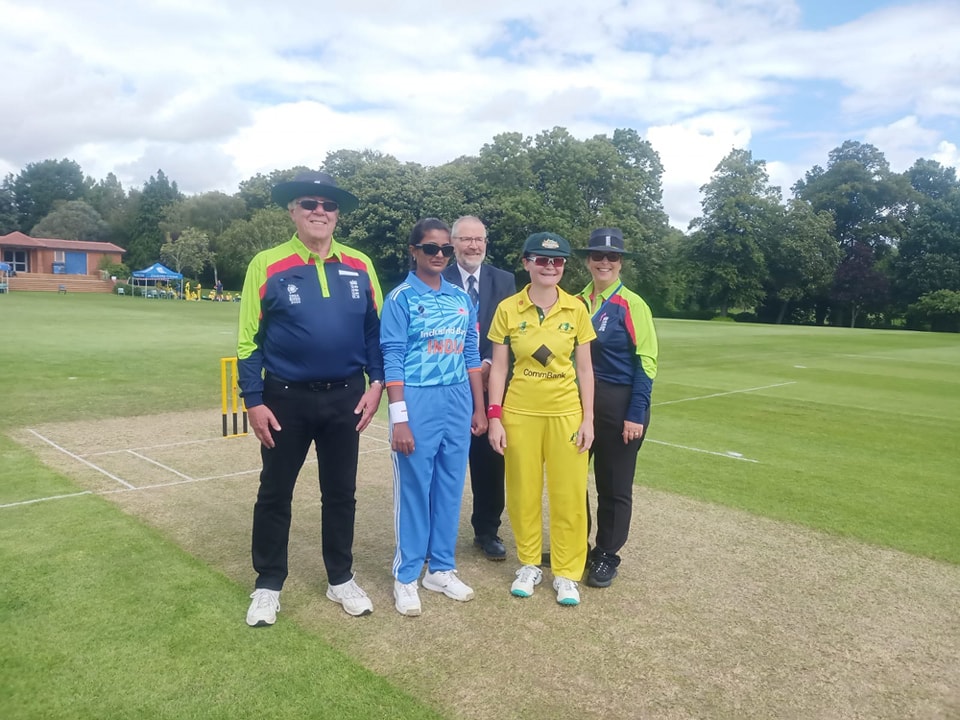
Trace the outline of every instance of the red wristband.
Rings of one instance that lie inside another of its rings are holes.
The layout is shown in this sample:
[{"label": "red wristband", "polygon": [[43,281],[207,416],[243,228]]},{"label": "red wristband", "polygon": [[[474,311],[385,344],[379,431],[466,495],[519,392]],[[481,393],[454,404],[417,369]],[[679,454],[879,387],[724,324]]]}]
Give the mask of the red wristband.
[{"label": "red wristband", "polygon": [[502,419],[502,406],[497,404],[492,404],[488,406],[486,415],[488,419]]}]

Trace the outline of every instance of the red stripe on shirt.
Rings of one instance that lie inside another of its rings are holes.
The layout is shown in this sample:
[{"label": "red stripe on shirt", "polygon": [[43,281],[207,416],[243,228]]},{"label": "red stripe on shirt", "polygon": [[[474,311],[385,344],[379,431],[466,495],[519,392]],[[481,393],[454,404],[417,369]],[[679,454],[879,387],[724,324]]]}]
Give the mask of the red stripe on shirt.
[{"label": "red stripe on shirt", "polygon": [[619,294],[609,298],[609,302],[624,308],[625,314],[625,326],[633,344],[636,348],[637,344],[636,333],[630,310],[629,302]]}]

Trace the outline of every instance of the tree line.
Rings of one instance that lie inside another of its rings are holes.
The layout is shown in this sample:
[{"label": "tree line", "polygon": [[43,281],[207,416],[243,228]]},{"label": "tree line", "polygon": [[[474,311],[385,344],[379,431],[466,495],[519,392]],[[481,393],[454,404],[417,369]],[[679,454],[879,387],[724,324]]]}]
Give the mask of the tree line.
[{"label": "tree line", "polygon": [[[781,188],[771,185],[765,163],[741,148],[730,151],[701,190],[701,212],[685,233],[671,226],[662,204],[663,165],[651,145],[630,128],[580,141],[560,126],[528,138],[519,133],[498,134],[475,154],[431,168],[370,150],[338,150],[328,154],[322,167],[362,200],[361,208],[340,218],[337,237],[373,257],[385,288],[400,282],[409,267],[405,239],[416,220],[431,215],[451,221],[464,213],[478,216],[488,225],[492,262],[518,271],[521,241],[530,233],[547,229],[568,237],[575,246],[584,246],[592,227],[619,226],[636,258],[624,265],[624,276],[660,316],[705,318],[730,315],[743,320],[960,331],[960,188],[955,169],[923,158],[902,174],[893,172],[882,152],[870,144],[848,141],[829,153],[827,165],[811,167],[785,198]],[[256,175],[240,183],[236,193],[208,192],[186,197],[161,169],[139,188],[125,190],[113,173],[98,181],[86,176],[75,161],[63,159],[32,163],[0,183],[0,235],[16,230],[38,237],[110,241],[126,249],[123,269],[140,269],[158,260],[207,284],[217,277],[229,288],[240,288],[247,263],[256,252],[281,242],[294,232],[288,213],[270,202],[270,187],[306,168],[296,167]],[[562,284],[569,290],[579,290],[589,277],[580,263],[571,263]]]}]

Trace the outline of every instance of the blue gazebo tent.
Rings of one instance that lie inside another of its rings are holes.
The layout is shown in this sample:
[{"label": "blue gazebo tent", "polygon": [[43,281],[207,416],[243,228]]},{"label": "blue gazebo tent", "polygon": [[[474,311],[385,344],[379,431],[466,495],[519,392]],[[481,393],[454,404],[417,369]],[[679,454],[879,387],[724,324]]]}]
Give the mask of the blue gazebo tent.
[{"label": "blue gazebo tent", "polygon": [[136,291],[136,287],[141,286],[145,288],[151,284],[155,285],[159,282],[164,282],[169,285],[173,280],[180,281],[177,283],[180,298],[182,295],[182,287],[183,275],[168,268],[158,262],[145,269],[132,272],[131,284],[134,286],[134,294]]}]

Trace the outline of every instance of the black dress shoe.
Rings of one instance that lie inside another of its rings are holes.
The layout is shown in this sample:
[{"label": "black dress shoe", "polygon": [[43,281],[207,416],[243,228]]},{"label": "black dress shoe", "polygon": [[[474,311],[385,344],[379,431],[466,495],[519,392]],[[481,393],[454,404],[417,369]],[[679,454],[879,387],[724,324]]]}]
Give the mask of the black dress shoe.
[{"label": "black dress shoe", "polygon": [[474,544],[481,549],[484,554],[488,559],[496,561],[501,561],[506,559],[506,550],[504,545],[499,537],[495,535],[479,536],[475,537]]},{"label": "black dress shoe", "polygon": [[602,552],[594,552],[589,562],[588,569],[587,584],[588,586],[600,588],[609,587],[618,573],[619,558]]}]

